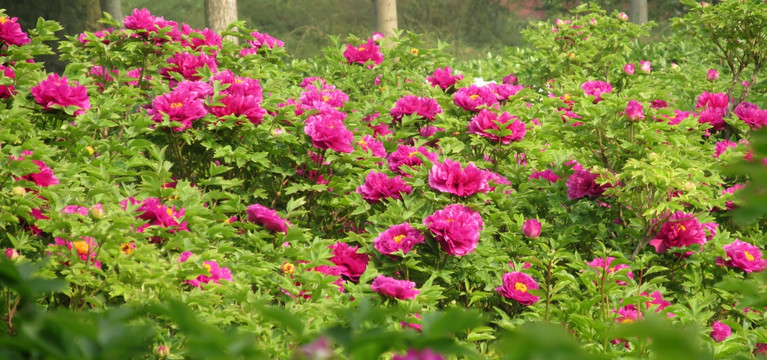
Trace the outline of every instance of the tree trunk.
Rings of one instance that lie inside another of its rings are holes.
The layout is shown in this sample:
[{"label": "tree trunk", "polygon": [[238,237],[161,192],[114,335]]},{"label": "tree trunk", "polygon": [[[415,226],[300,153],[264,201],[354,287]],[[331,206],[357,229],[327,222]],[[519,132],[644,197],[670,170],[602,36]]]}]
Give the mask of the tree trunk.
[{"label": "tree trunk", "polygon": [[[237,0],[205,0],[206,26],[211,30],[217,33],[220,33],[225,30],[229,24],[237,20]],[[235,42],[237,42],[237,38],[231,36],[226,38]]]},{"label": "tree trunk", "polygon": [[122,25],[124,18],[121,5],[121,0],[100,0],[101,10],[102,11],[110,14],[120,25],[122,28]]},{"label": "tree trunk", "polygon": [[376,30],[386,36],[393,36],[398,28],[397,12],[396,5],[396,0],[376,0]]},{"label": "tree trunk", "polygon": [[647,23],[648,19],[648,5],[647,0],[630,0],[629,7],[629,20],[633,22],[638,24],[642,24]]}]

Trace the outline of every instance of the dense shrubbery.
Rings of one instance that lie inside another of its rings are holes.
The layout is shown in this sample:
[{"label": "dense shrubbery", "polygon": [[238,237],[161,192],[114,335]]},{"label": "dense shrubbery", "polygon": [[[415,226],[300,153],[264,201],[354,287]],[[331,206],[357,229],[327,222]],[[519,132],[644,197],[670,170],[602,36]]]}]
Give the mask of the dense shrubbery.
[{"label": "dense shrubbery", "polygon": [[[692,4],[691,14],[676,23],[704,41],[684,37],[650,45],[637,41],[649,29],[594,7],[580,6],[569,19],[532,26],[526,33],[531,50],[512,49],[502,58],[456,63],[440,49],[424,48],[417,35],[339,40],[320,59],[291,61],[281,41],[238,24],[225,34],[196,29],[137,10],[125,19],[126,30],[105,30],[58,42],[68,66],[64,74],[46,74],[33,57],[51,51],[42,42],[53,40],[58,24],[42,21],[25,33],[8,16],[0,17],[3,73],[0,83],[0,227],[0,245],[6,252],[0,263],[2,331],[0,354],[8,358],[104,358],[125,357],[210,358],[510,358],[591,358],[750,357],[767,351],[764,317],[764,208],[739,200],[738,191],[764,198],[766,101],[761,70],[766,6],[758,1],[730,1],[714,6]],[[742,14],[730,25],[750,28],[733,34],[747,45],[700,31],[709,19],[728,19],[727,12]],[[722,67],[705,48],[728,40]],[[741,204],[756,221],[740,224],[731,216]],[[221,38],[220,34],[241,37],[241,47]]]}]

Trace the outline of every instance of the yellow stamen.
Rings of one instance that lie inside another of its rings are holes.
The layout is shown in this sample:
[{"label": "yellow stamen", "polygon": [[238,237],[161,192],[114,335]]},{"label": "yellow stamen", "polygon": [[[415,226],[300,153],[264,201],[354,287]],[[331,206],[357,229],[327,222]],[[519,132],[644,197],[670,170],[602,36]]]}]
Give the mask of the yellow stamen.
[{"label": "yellow stamen", "polygon": [[398,235],[393,238],[393,240],[398,244],[400,244],[403,238],[404,240],[405,236],[406,235]]},{"label": "yellow stamen", "polygon": [[571,99],[571,97],[569,93],[567,93],[563,96],[563,100],[566,101],[570,101]]},{"label": "yellow stamen", "polygon": [[474,95],[469,96],[470,100],[475,101],[480,97],[480,96],[476,94],[472,94]]},{"label": "yellow stamen", "polygon": [[234,82],[240,84],[238,83],[243,83],[243,80],[239,78],[235,78]]},{"label": "yellow stamen", "polygon": [[131,255],[133,251],[133,248],[130,243],[123,243],[121,246],[121,251],[122,253],[127,255]]},{"label": "yellow stamen", "polygon": [[745,256],[748,261],[754,261],[755,259],[755,258],[752,254],[747,251],[744,251]]},{"label": "yellow stamen", "polygon": [[174,102],[176,103],[171,103],[170,106],[172,109],[181,108],[183,104],[180,102]]},{"label": "yellow stamen", "polygon": [[294,264],[286,262],[282,266],[282,271],[287,274],[291,275],[295,272],[295,268],[296,268]]},{"label": "yellow stamen", "polygon": [[90,146],[86,146],[86,149],[91,156],[93,155],[95,151],[93,147]]},{"label": "yellow stamen", "polygon": [[630,318],[626,318],[619,322],[626,324],[630,324],[635,322],[634,320]]},{"label": "yellow stamen", "polygon": [[409,158],[411,158],[415,155],[419,153],[417,152],[413,151],[415,152],[410,152],[408,155]]},{"label": "yellow stamen", "polygon": [[8,22],[9,21],[11,20],[7,17],[0,17],[0,24],[4,24]]},{"label": "yellow stamen", "polygon": [[361,147],[366,147],[367,145],[367,144],[364,140],[360,140],[356,143]]},{"label": "yellow stamen", "polygon": [[322,98],[323,102],[325,102],[329,101],[330,98],[326,95],[323,95]]},{"label": "yellow stamen", "polygon": [[211,265],[206,263],[204,263],[203,265],[203,269],[204,267],[210,274],[211,270]]},{"label": "yellow stamen", "polygon": [[89,246],[87,242],[83,241],[77,241],[73,242],[73,245],[79,255],[84,255],[88,254],[89,250]]},{"label": "yellow stamen", "polygon": [[527,292],[527,287],[524,283],[518,282],[517,282],[514,287],[515,289],[516,290],[524,292]]},{"label": "yellow stamen", "polygon": [[365,47],[364,46],[360,46],[358,49],[358,51],[365,51]]},{"label": "yellow stamen", "polygon": [[166,211],[169,216],[172,216],[173,214],[173,212],[171,208],[167,208]]},{"label": "yellow stamen", "polygon": [[419,51],[417,48],[411,48],[410,51],[410,53],[414,55],[418,55]]}]

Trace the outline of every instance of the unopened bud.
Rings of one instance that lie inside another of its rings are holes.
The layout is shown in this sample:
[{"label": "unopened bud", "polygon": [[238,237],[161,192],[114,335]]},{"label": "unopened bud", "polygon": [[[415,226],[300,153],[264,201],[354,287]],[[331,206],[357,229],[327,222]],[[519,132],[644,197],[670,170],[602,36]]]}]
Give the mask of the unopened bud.
[{"label": "unopened bud", "polygon": [[4,252],[5,256],[12,261],[16,260],[19,256],[19,254],[15,249],[11,248],[7,248]]},{"label": "unopened bud", "polygon": [[20,186],[17,186],[12,188],[12,194],[15,196],[22,197],[26,194],[26,190],[25,188]]}]

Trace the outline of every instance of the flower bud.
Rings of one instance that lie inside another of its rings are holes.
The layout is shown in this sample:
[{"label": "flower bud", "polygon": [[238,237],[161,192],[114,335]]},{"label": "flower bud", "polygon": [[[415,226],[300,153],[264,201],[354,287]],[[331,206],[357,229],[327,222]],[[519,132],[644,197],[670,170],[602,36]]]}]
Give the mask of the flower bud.
[{"label": "flower bud", "polygon": [[11,248],[7,248],[4,252],[5,256],[12,261],[16,260],[19,256],[19,254],[15,249]]},{"label": "flower bud", "polygon": [[21,197],[25,196],[26,192],[26,190],[25,188],[20,186],[17,186],[12,188],[12,194],[15,196]]},{"label": "flower bud", "polygon": [[94,206],[94,207],[90,209],[89,213],[91,217],[95,219],[99,219],[103,217],[104,213],[103,208],[100,206]]},{"label": "flower bud", "polygon": [[708,70],[707,75],[707,80],[712,81],[714,81],[718,79],[719,78],[719,74],[718,71],[712,68],[713,69]]},{"label": "flower bud", "polygon": [[523,225],[522,228],[524,235],[529,238],[536,238],[540,236],[541,230],[541,223],[536,219],[527,219]]}]

